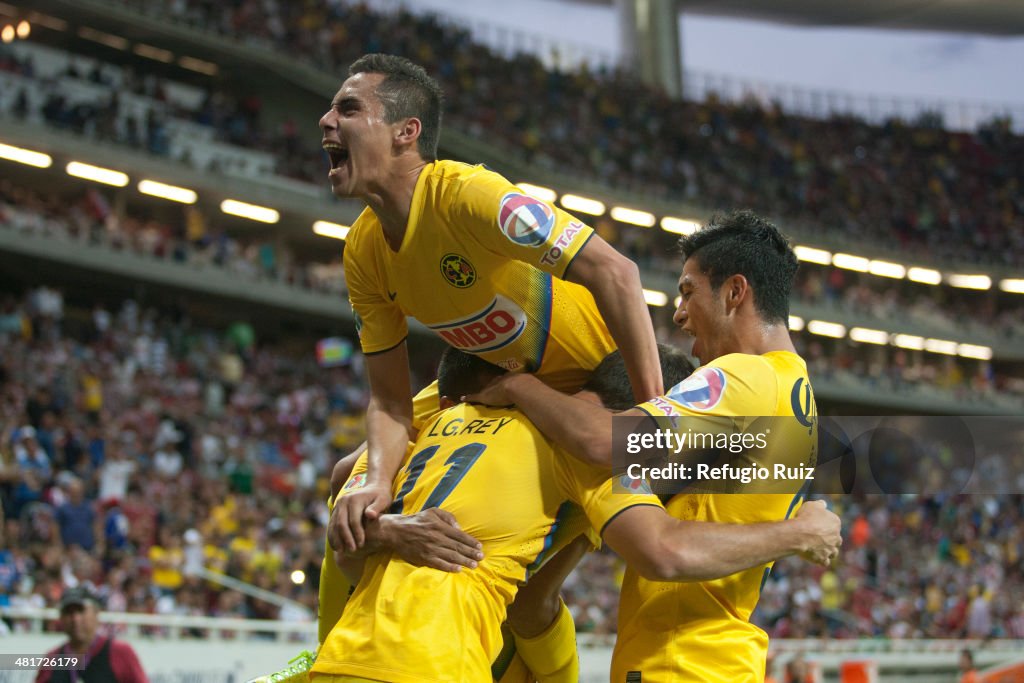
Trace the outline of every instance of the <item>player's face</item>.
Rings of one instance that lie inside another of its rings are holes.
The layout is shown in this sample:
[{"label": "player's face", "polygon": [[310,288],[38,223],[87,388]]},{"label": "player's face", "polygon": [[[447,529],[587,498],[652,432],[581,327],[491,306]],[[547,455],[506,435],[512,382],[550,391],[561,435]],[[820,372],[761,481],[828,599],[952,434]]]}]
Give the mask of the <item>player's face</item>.
[{"label": "player's face", "polygon": [[695,339],[691,353],[704,365],[722,354],[718,350],[721,333],[721,323],[725,315],[725,306],[718,292],[714,291],[708,277],[700,272],[695,259],[689,259],[685,262],[679,282],[680,303],[673,317],[674,322]]},{"label": "player's face", "polygon": [[330,159],[330,170],[328,176],[334,194],[339,197],[362,197],[374,191],[378,183],[386,176],[387,162],[391,158],[393,126],[385,121],[384,106],[376,94],[376,88],[385,78],[384,74],[360,73],[347,79],[332,101],[330,110],[321,117],[319,124],[323,134],[322,144]]}]

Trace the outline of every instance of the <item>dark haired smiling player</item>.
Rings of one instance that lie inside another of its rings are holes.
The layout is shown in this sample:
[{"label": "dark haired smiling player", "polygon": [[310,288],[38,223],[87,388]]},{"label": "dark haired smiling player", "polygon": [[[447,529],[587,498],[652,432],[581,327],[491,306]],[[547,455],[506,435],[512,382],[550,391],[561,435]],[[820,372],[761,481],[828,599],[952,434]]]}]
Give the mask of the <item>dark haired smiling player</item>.
[{"label": "dark haired smiling player", "polygon": [[[679,430],[718,430],[723,418],[776,417],[780,433],[772,433],[763,463],[815,466],[817,413],[805,363],[796,353],[788,332],[789,297],[798,262],[787,240],[772,223],[744,210],[713,219],[708,226],[680,240],[684,261],[679,283],[680,303],[673,320],[694,338],[693,354],[704,364],[688,378],[662,395],[622,414],[673,418]],[[771,563],[766,563],[717,580],[672,584],[653,580],[628,567],[621,591],[617,637],[613,657],[611,681],[679,682],[763,681],[769,637],[749,621]],[[500,377],[472,399],[493,405],[515,404],[548,437],[584,461],[607,468],[612,463],[612,413],[551,389],[531,374]],[[790,518],[799,508],[802,494],[760,493],[752,487],[745,493],[692,492],[675,495],[664,506],[677,519],[750,524]]]}]

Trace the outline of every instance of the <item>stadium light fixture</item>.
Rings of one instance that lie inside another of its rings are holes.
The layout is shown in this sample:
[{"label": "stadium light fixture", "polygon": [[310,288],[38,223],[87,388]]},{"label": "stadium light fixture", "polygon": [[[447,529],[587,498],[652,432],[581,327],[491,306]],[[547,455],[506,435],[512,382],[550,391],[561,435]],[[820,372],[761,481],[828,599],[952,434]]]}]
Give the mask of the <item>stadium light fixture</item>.
[{"label": "stadium light fixture", "polygon": [[805,325],[805,321],[801,317],[793,315],[788,316],[788,327],[790,331],[799,331],[803,330]]},{"label": "stadium light fixture", "polygon": [[0,30],[0,39],[3,43],[8,44],[14,41],[16,35],[14,26],[9,24],[4,26],[2,30]]},{"label": "stadium light fixture", "polygon": [[661,229],[669,233],[685,235],[690,235],[694,233],[699,229],[700,225],[699,221],[668,216],[661,218],[660,225]]},{"label": "stadium light fixture", "polygon": [[940,284],[942,279],[940,272],[934,269],[918,267],[910,267],[907,273],[907,277],[912,281],[923,284],[934,285]]},{"label": "stadium light fixture", "polygon": [[139,182],[137,187],[140,193],[185,204],[194,204],[197,200],[197,193],[190,189],[172,185],[166,184],[156,181],[145,179]]},{"label": "stadium light fixture", "polygon": [[269,224],[278,223],[280,216],[279,212],[274,209],[244,202],[232,199],[227,199],[221,202],[220,207],[221,211],[227,214]]},{"label": "stadium light fixture", "polygon": [[45,153],[0,143],[0,158],[7,160],[39,168],[49,168],[52,164],[52,158]]},{"label": "stadium light fixture", "polygon": [[345,240],[350,230],[350,226],[346,226],[331,222],[319,220],[313,224],[313,232],[322,236],[341,240]]},{"label": "stadium light fixture", "polygon": [[539,200],[551,203],[555,202],[557,198],[557,193],[552,189],[527,183],[518,183],[519,189],[524,193]]},{"label": "stadium light fixture", "polygon": [[846,334],[846,327],[842,324],[817,320],[811,320],[807,325],[807,330],[813,334],[835,338],[843,338]]},{"label": "stadium light fixture", "polygon": [[67,30],[67,21],[48,15],[36,12],[34,12],[30,17],[31,21],[36,24],[55,31],[63,31]]},{"label": "stadium light fixture", "polygon": [[102,44],[117,50],[126,50],[130,44],[128,40],[122,37],[107,33],[88,27],[80,27],[78,31],[78,36],[86,40]]},{"label": "stadium light fixture", "polygon": [[117,187],[123,187],[127,185],[129,181],[128,175],[120,171],[115,170],[75,161],[70,161],[66,167],[66,172],[72,176],[92,181]]},{"label": "stadium light fixture", "polygon": [[618,206],[611,208],[610,215],[612,219],[620,222],[647,228],[653,227],[656,223],[655,215],[645,211]]},{"label": "stadium light fixture", "polygon": [[892,344],[895,346],[906,349],[915,350],[923,350],[925,347],[925,342],[924,338],[916,335],[902,334],[894,334],[892,340]]},{"label": "stadium light fixture", "polygon": [[298,569],[291,572],[290,576],[292,583],[296,585],[301,585],[305,582],[306,576],[304,571]]},{"label": "stadium light fixture", "polygon": [[903,279],[906,273],[906,268],[900,264],[892,262],[880,260],[871,260],[867,271],[871,274],[877,276],[898,279]]},{"label": "stadium light fixture", "polygon": [[952,287],[980,290],[986,290],[990,289],[992,282],[990,276],[979,274],[962,274],[952,273],[947,275],[946,280]]},{"label": "stadium light fixture", "polygon": [[172,63],[174,60],[174,54],[170,51],[142,43],[137,43],[132,50],[136,55],[140,56],[164,63]]},{"label": "stadium light fixture", "polygon": [[218,71],[218,66],[214,63],[188,56],[183,56],[178,59],[178,64],[182,67],[200,73],[211,76],[217,75]]},{"label": "stadium light fixture", "polygon": [[832,263],[835,267],[851,270],[858,272],[867,272],[869,267],[869,259],[859,256],[843,253],[835,253],[832,258]]},{"label": "stadium light fixture", "polygon": [[26,20],[22,20],[17,24],[16,29],[16,34],[19,39],[26,39],[30,36],[31,32],[31,24]]},{"label": "stadium light fixture", "polygon": [[979,345],[960,343],[957,347],[957,353],[963,357],[984,360],[991,360],[993,352],[990,347]]},{"label": "stadium light fixture", "polygon": [[882,345],[888,344],[889,340],[889,333],[882,330],[858,327],[854,327],[849,332],[849,337],[852,341],[871,344]]},{"label": "stadium light fixture", "polygon": [[560,202],[564,208],[570,210],[597,216],[605,214],[606,206],[600,201],[572,194],[565,194],[561,196]]},{"label": "stadium light fixture", "polygon": [[832,261],[832,253],[826,250],[800,245],[794,246],[794,251],[798,259],[803,262],[807,262],[822,265],[831,265]]},{"label": "stadium light fixture", "polygon": [[1024,294],[1024,279],[1011,279],[1009,278],[1001,280],[999,286],[1002,291],[1010,293]]},{"label": "stadium light fixture", "polygon": [[926,351],[948,355],[957,355],[958,346],[956,342],[945,340],[930,338],[924,341],[924,348]]},{"label": "stadium light fixture", "polygon": [[643,289],[643,293],[645,301],[649,306],[660,307],[666,306],[669,300],[667,293],[657,290]]}]

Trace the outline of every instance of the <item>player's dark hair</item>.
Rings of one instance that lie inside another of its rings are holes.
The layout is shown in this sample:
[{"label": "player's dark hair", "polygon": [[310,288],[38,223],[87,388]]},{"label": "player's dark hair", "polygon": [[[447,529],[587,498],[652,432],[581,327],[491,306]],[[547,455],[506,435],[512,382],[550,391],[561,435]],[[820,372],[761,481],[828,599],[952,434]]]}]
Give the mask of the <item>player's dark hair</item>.
[{"label": "player's dark hair", "polygon": [[755,307],[767,323],[788,324],[789,298],[798,264],[797,258],[786,237],[771,223],[748,210],[715,216],[702,229],[680,239],[679,244],[685,261],[695,257],[699,270],[707,276],[716,291],[726,279],[736,274],[742,274],[752,287]]},{"label": "player's dark hair", "polygon": [[[583,389],[597,394],[605,408],[612,410],[627,410],[638,403],[633,394],[624,360],[621,353],[617,350],[606,356],[591,374]],[[692,363],[681,351],[664,344],[658,344],[658,350],[663,382],[666,388],[676,385],[692,373],[695,369]]]},{"label": "player's dark hair", "polygon": [[403,57],[386,54],[366,54],[354,62],[348,70],[349,77],[359,73],[377,73],[386,76],[374,91],[382,103],[387,123],[394,123],[405,118],[418,118],[421,123],[421,132],[417,142],[417,148],[422,158],[427,161],[435,161],[437,157],[442,115],[443,93],[440,86],[422,67]]},{"label": "player's dark hair", "polygon": [[447,347],[442,354],[438,368],[438,394],[457,401],[464,395],[477,392],[483,389],[490,380],[506,372],[505,370],[484,360],[478,356],[461,351],[452,347]]}]

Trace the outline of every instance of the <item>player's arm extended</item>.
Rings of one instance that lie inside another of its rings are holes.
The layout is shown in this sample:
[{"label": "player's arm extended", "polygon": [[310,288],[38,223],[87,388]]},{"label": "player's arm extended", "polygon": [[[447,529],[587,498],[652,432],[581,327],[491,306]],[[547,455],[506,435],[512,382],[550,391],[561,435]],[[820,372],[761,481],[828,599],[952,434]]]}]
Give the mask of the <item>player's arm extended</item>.
[{"label": "player's arm extended", "polygon": [[374,520],[384,513],[392,499],[392,482],[403,460],[409,438],[412,421],[412,400],[408,369],[409,365],[407,346],[404,340],[392,349],[366,356],[366,366],[371,395],[366,416],[368,451],[368,464],[366,485],[360,490],[343,497],[335,508],[331,521],[332,530],[332,548],[339,549],[335,542],[343,543],[347,550],[352,551],[362,546],[365,540],[364,518]]},{"label": "player's arm extended", "polygon": [[483,556],[481,544],[474,538],[460,529],[455,517],[449,512],[438,508],[431,508],[412,515],[387,514],[366,523],[366,541],[359,549],[351,550],[340,547],[335,551],[335,560],[346,574],[358,566],[360,574],[362,561],[371,554],[379,552],[388,552],[415,566],[426,566],[444,571],[459,572],[463,567],[474,568]]},{"label": "player's arm extended", "polygon": [[826,566],[837,555],[841,544],[840,519],[826,508],[824,501],[813,501],[803,505],[793,518],[786,521],[745,524],[727,524],[676,519],[659,507],[644,505],[629,507],[607,524],[603,533],[604,541],[644,578],[661,581],[700,581],[717,579],[794,554],[800,554],[809,560]]},{"label": "player's arm extended", "polygon": [[639,403],[664,393],[663,381],[653,327],[643,294],[638,266],[595,234],[574,257],[565,276],[567,280],[585,286],[592,294],[603,319],[622,354],[636,399]]},{"label": "player's arm extended", "polygon": [[[589,464],[602,467],[610,467],[612,459],[612,412],[596,404],[569,396],[549,387],[533,375],[524,373],[509,373],[495,379],[480,392],[465,397],[467,401],[495,406],[516,405],[544,435],[577,458]],[[642,416],[647,414],[637,408],[613,415],[628,416]]]}]

